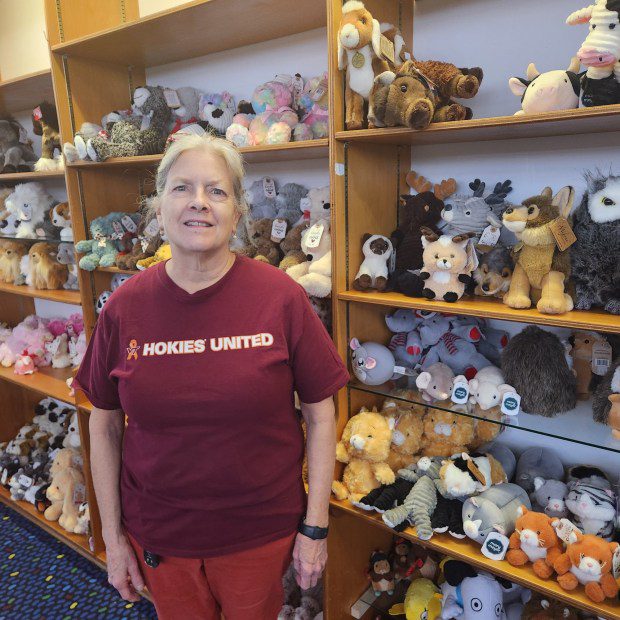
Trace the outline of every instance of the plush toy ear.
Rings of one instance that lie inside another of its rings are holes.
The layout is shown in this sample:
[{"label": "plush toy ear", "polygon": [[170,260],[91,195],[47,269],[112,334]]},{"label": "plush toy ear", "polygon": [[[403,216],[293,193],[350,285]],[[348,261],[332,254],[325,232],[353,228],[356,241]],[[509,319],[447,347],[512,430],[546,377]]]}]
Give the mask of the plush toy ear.
[{"label": "plush toy ear", "polygon": [[473,392],[477,390],[479,386],[479,380],[478,380],[474,378],[470,380],[469,380],[468,384],[470,392]]},{"label": "plush toy ear", "polygon": [[498,389],[499,395],[503,397],[504,394],[510,392],[516,392],[515,388],[512,386],[508,384],[500,384],[497,389]]},{"label": "plush toy ear", "polygon": [[475,497],[471,497],[473,498],[470,498],[470,501],[474,507],[478,508],[479,507],[479,503],[477,499]]},{"label": "plush toy ear", "polygon": [[506,530],[504,526],[500,524],[493,524],[493,529],[494,529],[499,533],[503,535],[506,535]]},{"label": "plush toy ear", "polygon": [[420,389],[426,389],[430,383],[431,379],[431,374],[428,372],[421,372],[416,379],[416,386]]},{"label": "plush toy ear", "polygon": [[522,504],[522,505],[518,507],[517,512],[519,517],[524,516],[522,515],[527,514],[528,510],[526,506]]},{"label": "plush toy ear", "polygon": [[365,360],[364,364],[366,369],[370,370],[376,367],[377,363],[376,359],[372,357],[367,357]]},{"label": "plush toy ear", "polygon": [[534,486],[536,491],[540,489],[544,484],[545,483],[545,479],[537,476],[537,477],[534,478]]},{"label": "plush toy ear", "polygon": [[574,199],[574,188],[570,186],[565,186],[553,197],[552,204],[558,207],[559,213],[561,217],[567,218],[571,211]]},{"label": "plush toy ear", "polygon": [[374,53],[378,58],[382,58],[380,39],[381,35],[380,24],[377,19],[373,19],[373,23],[372,36],[371,41]]},{"label": "plush toy ear", "polygon": [[522,78],[516,77],[511,77],[508,84],[511,91],[515,96],[521,97],[524,94],[530,82]]},{"label": "plush toy ear", "polygon": [[342,70],[346,69],[347,59],[346,51],[343,46],[340,39],[340,30],[338,31],[337,42],[338,64],[338,69]]},{"label": "plush toy ear", "polygon": [[393,83],[396,77],[395,73],[391,71],[386,71],[376,76],[374,82],[380,84],[384,86],[388,86]]},{"label": "plush toy ear", "polygon": [[350,347],[352,350],[356,350],[360,348],[361,346],[358,339],[356,338],[352,338],[350,342]]},{"label": "plush toy ear", "polygon": [[364,234],[362,238],[362,245],[368,241],[373,235],[370,233],[364,233]]},{"label": "plush toy ear", "polygon": [[422,236],[421,239],[422,244],[423,248],[426,248],[431,242],[427,240],[425,236]]}]

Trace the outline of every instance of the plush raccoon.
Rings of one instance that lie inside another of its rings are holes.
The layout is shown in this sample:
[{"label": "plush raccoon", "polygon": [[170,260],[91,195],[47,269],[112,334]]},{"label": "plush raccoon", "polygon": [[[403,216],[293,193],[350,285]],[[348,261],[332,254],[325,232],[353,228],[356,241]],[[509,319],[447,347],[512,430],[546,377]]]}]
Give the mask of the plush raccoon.
[{"label": "plush raccoon", "polygon": [[603,306],[605,310],[613,314],[620,314],[620,176],[606,176],[598,172],[587,172],[585,176],[587,184],[587,189],[579,206],[573,214],[573,229],[577,239],[570,249],[573,279],[576,287],[576,309],[586,310],[594,306]]}]

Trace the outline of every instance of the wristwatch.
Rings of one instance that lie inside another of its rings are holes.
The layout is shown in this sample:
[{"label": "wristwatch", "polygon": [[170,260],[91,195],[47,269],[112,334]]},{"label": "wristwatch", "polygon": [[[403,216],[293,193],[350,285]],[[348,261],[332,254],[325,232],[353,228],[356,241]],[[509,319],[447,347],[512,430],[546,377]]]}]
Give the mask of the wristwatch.
[{"label": "wristwatch", "polygon": [[328,534],[328,527],[324,527],[312,526],[305,523],[305,518],[299,523],[298,531],[305,536],[311,539],[316,540],[325,539]]}]

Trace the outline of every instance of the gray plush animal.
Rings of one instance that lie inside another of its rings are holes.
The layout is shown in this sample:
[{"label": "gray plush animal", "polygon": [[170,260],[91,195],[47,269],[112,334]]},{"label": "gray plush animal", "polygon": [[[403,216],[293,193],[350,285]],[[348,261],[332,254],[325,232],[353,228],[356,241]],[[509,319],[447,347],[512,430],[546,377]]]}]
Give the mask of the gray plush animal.
[{"label": "gray plush animal", "polygon": [[535,491],[531,496],[533,510],[544,513],[553,518],[562,518],[568,516],[568,511],[565,504],[565,500],[568,493],[568,488],[566,484],[558,480],[551,479],[547,480],[541,477],[536,477],[534,480]]},{"label": "gray plush animal", "polygon": [[587,310],[594,306],[603,306],[605,310],[613,314],[620,314],[620,281],[617,277],[620,260],[620,176],[606,176],[598,172],[587,172],[585,176],[588,188],[573,215],[573,227],[577,240],[570,248],[572,276],[576,286],[576,297],[575,309]]},{"label": "gray plush animal", "polygon": [[274,219],[277,212],[277,207],[276,203],[278,192],[278,186],[276,180],[270,177],[265,177],[254,182],[245,192],[245,198],[250,210],[249,217],[252,221],[265,218]]},{"label": "gray plush animal", "polygon": [[576,377],[569,368],[565,355],[565,350],[557,336],[536,326],[530,325],[511,339],[502,353],[502,370],[504,374],[505,382],[513,386],[521,397],[521,409],[529,413],[550,417],[572,409],[576,406]]},{"label": "gray plush animal", "polygon": [[32,171],[35,163],[38,159],[30,145],[20,142],[20,130],[24,131],[20,124],[13,119],[9,118],[0,119],[0,172],[4,173],[25,172]]},{"label": "gray plush animal", "polygon": [[535,490],[535,479],[538,477],[547,480],[553,479],[561,481],[564,477],[564,468],[562,463],[558,456],[551,450],[545,448],[535,447],[531,447],[522,453],[518,460],[514,482],[520,486],[528,493],[533,494]]},{"label": "gray plush animal", "polygon": [[459,194],[454,195],[450,203],[446,203],[441,213],[442,219],[446,224],[441,233],[452,236],[471,232],[475,232],[477,239],[489,223],[500,228],[502,224],[501,213],[506,205],[505,198],[512,190],[511,181],[498,182],[495,186],[493,191],[485,196],[485,183],[476,178],[469,186],[473,193],[469,196]]},{"label": "gray plush animal", "polygon": [[294,183],[287,183],[281,187],[276,197],[276,217],[287,221],[289,228],[293,226],[300,218],[300,201],[308,195],[308,189],[300,184]]},{"label": "gray plush animal", "polygon": [[171,121],[171,110],[166,102],[163,88],[158,86],[146,86],[135,89],[133,107],[135,114],[127,119],[118,121],[113,125],[108,138],[99,135],[87,141],[87,153],[93,161],[105,160],[112,157],[124,157],[155,154],[163,152]]},{"label": "gray plush animal", "polygon": [[508,537],[514,532],[515,524],[518,517],[518,508],[523,504],[531,510],[531,503],[526,491],[516,484],[504,483],[492,487],[477,496],[468,498],[463,505],[462,514],[464,531],[467,536],[482,545],[491,532],[496,531]]},{"label": "gray plush animal", "polygon": [[620,359],[617,358],[594,391],[592,407],[593,411],[593,417],[595,421],[607,424],[611,407],[609,396],[612,392],[612,382],[615,373],[620,366]]}]

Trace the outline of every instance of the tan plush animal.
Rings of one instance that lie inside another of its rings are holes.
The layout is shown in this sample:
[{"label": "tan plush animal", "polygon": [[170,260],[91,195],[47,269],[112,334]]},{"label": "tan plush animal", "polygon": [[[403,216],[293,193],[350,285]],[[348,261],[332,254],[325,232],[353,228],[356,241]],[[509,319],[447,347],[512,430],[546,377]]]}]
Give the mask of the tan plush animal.
[{"label": "tan plush animal", "polygon": [[78,524],[79,506],[84,500],[84,479],[82,473],[76,469],[71,467],[67,467],[56,473],[53,477],[51,483],[46,492],[46,496],[52,503],[45,511],[44,515],[47,520],[54,521],[59,521],[60,526],[72,533]]},{"label": "tan plush animal", "polygon": [[423,427],[423,419],[426,412],[426,407],[416,404],[406,407],[394,400],[388,399],[383,404],[381,413],[394,419],[394,428],[392,434],[391,446],[387,462],[391,470],[395,473],[411,464],[416,460],[415,456],[419,453],[422,447]]},{"label": "tan plush animal", "polygon": [[[468,448],[474,437],[474,423],[471,418],[457,415],[451,412],[434,408],[429,410],[424,419],[424,447],[422,452],[423,456],[439,456],[448,457],[457,453],[468,452]],[[449,402],[444,406],[449,407]]]},{"label": "tan plush animal", "polygon": [[29,252],[29,274],[33,286],[38,289],[57,289],[62,288],[68,278],[68,270],[66,265],[58,263],[56,259],[58,249],[57,245],[43,242],[39,242],[32,245]]},{"label": "tan plush animal", "polygon": [[266,218],[252,221],[248,223],[248,236],[251,245],[247,252],[250,257],[260,261],[269,263],[275,266],[279,265],[280,256],[277,244],[271,240],[271,233],[273,220]]},{"label": "tan plush animal", "polygon": [[390,484],[394,482],[395,476],[387,463],[391,441],[393,421],[380,413],[363,408],[358,414],[349,419],[346,425],[341,438],[336,447],[336,457],[338,461],[347,464],[343,474],[342,481],[333,481],[332,486],[332,491],[339,500],[349,499],[352,503],[357,501],[382,484]]},{"label": "tan plush animal", "polygon": [[502,217],[504,225],[518,236],[520,243],[515,246],[516,262],[509,291],[503,298],[503,303],[513,308],[529,308],[534,301],[540,313],[559,314],[573,310],[573,300],[565,291],[565,285],[570,273],[570,258],[568,250],[560,251],[552,231],[552,223],[559,218],[568,218],[571,210],[574,198],[574,189],[567,185],[554,196],[550,187],[545,188],[540,195],[527,199],[520,206],[508,207]]},{"label": "tan plush animal", "polygon": [[522,566],[531,561],[534,573],[542,579],[547,579],[553,575],[553,563],[562,554],[563,546],[551,523],[553,519],[545,514],[531,511],[523,504],[518,510],[520,515],[516,522],[515,529],[510,538],[509,549],[505,558],[512,566]]},{"label": "tan plush animal", "polygon": [[587,400],[590,396],[590,384],[592,377],[592,370],[593,348],[596,344],[602,344],[606,343],[605,338],[595,332],[587,331],[577,331],[573,333],[573,341],[571,353],[573,360],[573,370],[577,379],[577,398],[580,400]]},{"label": "tan plush animal", "polygon": [[279,264],[279,268],[285,270],[295,265],[300,264],[306,261],[307,257],[301,249],[301,244],[302,234],[309,227],[305,223],[292,227],[287,233],[285,237],[280,243],[280,250],[285,254]]},{"label": "tan plush animal", "polygon": [[8,240],[0,240],[0,281],[13,284],[21,276],[20,262],[22,258],[27,252],[27,247],[24,243]]}]

